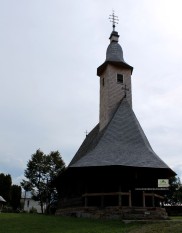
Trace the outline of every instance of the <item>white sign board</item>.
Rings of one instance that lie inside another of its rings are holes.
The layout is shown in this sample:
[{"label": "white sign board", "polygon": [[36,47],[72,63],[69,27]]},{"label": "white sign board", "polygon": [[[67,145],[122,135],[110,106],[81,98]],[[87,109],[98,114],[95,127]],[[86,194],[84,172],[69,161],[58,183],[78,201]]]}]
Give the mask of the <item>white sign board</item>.
[{"label": "white sign board", "polygon": [[169,187],[169,180],[167,179],[158,179],[158,187]]}]

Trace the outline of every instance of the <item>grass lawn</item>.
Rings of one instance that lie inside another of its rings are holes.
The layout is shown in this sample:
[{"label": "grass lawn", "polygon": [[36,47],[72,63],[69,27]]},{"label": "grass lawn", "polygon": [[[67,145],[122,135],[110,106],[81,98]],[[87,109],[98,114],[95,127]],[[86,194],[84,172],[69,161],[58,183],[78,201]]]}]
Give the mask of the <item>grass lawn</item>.
[{"label": "grass lawn", "polygon": [[0,233],[129,233],[127,232],[134,233],[159,233],[157,232],[164,233],[178,233],[182,232],[182,220],[180,223],[178,218],[170,222],[168,221],[155,222],[153,223],[133,223],[125,224],[120,221],[108,220],[98,220],[84,219],[63,217],[55,216],[51,216],[28,214],[12,214],[0,213]]}]

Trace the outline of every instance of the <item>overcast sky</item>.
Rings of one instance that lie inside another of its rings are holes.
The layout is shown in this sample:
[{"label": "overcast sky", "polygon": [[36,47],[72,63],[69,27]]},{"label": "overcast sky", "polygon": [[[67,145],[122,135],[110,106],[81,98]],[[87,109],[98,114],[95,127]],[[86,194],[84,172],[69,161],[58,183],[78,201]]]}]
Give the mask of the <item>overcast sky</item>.
[{"label": "overcast sky", "polygon": [[123,48],[125,61],[135,68],[132,77],[133,105],[134,111],[155,152],[182,178],[182,50],[182,0],[176,0],[64,0],[0,0],[0,110],[0,173],[11,174],[14,183],[18,184],[22,178],[28,161],[39,147],[45,154],[58,149],[67,165],[85,138],[85,131],[90,131],[99,121],[99,78],[96,74],[96,70],[104,61],[112,26],[108,19],[113,9],[119,18],[119,23],[116,28],[120,35],[120,44]]}]

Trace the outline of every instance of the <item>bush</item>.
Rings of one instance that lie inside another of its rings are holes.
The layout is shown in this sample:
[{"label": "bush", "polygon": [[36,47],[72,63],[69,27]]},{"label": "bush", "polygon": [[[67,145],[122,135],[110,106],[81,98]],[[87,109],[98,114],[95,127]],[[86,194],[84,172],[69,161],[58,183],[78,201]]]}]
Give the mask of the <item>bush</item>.
[{"label": "bush", "polygon": [[29,212],[29,213],[33,214],[37,213],[37,209],[33,207],[32,207]]},{"label": "bush", "polygon": [[4,206],[1,212],[6,213],[13,213],[14,212],[12,208],[13,207]]}]

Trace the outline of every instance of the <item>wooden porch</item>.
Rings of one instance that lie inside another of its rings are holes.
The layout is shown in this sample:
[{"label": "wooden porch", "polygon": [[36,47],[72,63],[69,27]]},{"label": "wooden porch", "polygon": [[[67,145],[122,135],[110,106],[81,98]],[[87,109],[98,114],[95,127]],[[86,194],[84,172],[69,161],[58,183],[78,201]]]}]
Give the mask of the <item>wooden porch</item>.
[{"label": "wooden porch", "polygon": [[131,197],[131,191],[127,192],[116,192],[104,193],[106,192],[100,193],[86,193],[81,196],[84,198],[84,206],[87,207],[88,207],[88,198],[91,197],[100,197],[100,206],[103,208],[105,206],[104,197],[109,196],[118,196],[118,206],[122,206],[122,198],[123,196],[127,196],[128,198],[129,205],[127,206],[131,207],[132,206]]},{"label": "wooden porch", "polygon": [[[132,207],[132,193],[130,189],[128,192],[110,192],[90,193],[86,193],[82,195],[82,198],[84,198],[84,207],[89,207],[89,198],[95,197],[99,197],[100,199],[100,207],[103,208],[106,206],[107,206],[107,204],[105,200],[105,197],[109,197],[107,196],[113,197],[117,197],[118,201],[117,206],[125,206]],[[155,193],[148,193],[143,191],[142,194],[142,200],[143,206],[140,206],[145,208],[147,206],[146,203],[146,198],[150,197],[150,207],[156,207],[156,198],[158,203],[159,201],[162,203],[164,199],[164,197]],[[123,197],[126,197],[128,205],[124,204],[127,202],[123,203]]]}]

